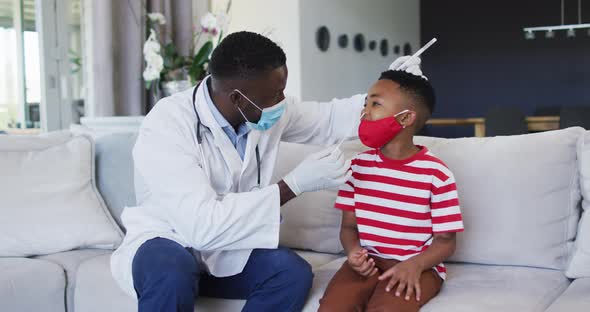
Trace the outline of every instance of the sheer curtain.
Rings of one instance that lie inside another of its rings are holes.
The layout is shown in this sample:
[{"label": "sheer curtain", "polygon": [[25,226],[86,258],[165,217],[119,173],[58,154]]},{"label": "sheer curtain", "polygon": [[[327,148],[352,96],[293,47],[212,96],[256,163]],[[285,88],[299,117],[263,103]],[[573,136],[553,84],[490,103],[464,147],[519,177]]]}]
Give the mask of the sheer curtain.
[{"label": "sheer curtain", "polygon": [[83,0],[84,30],[86,41],[84,60],[87,64],[86,69],[87,92],[86,115],[90,117],[119,116],[132,116],[143,115],[153,105],[144,87],[142,76],[144,64],[142,50],[146,34],[145,24],[146,12],[160,12],[167,18],[166,37],[173,40],[182,54],[188,54],[193,34],[193,21],[205,14],[209,7],[209,0]]}]

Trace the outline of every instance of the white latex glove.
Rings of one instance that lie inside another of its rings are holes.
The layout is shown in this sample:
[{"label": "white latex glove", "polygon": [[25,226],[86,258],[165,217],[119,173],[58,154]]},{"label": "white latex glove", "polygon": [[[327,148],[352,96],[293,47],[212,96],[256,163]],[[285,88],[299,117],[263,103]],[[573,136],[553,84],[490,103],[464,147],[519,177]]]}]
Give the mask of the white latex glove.
[{"label": "white latex glove", "polygon": [[351,163],[345,159],[340,149],[332,146],[319,152],[310,155],[301,162],[298,166],[285,176],[283,180],[297,197],[300,193],[316,191],[324,189],[337,187],[343,184],[349,179],[353,173],[349,171]]},{"label": "white latex glove", "polygon": [[[420,68],[421,60],[419,57],[403,56],[398,58],[389,66],[389,70],[396,70],[405,71],[411,74],[422,77],[428,80],[427,76],[424,76]],[[403,65],[408,59],[409,61],[407,64]]]}]

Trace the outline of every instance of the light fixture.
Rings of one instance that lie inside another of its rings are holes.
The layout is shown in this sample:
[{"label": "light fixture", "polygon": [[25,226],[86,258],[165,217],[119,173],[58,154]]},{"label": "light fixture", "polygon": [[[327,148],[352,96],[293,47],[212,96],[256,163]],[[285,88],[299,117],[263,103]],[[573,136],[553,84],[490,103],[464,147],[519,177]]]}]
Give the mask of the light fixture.
[{"label": "light fixture", "polygon": [[526,31],[525,34],[525,39],[530,40],[534,39],[535,37],[534,33],[531,31]]},{"label": "light fixture", "polygon": [[568,38],[572,38],[576,36],[575,30],[573,29],[569,29],[567,32],[567,36]]},{"label": "light fixture", "polygon": [[565,25],[564,22],[564,0],[561,0],[561,25],[551,26],[529,27],[522,29],[525,33],[525,39],[530,40],[535,38],[534,32],[545,32],[545,38],[554,38],[555,36],[554,31],[566,30],[566,36],[569,38],[574,38],[576,35],[576,29],[588,29],[587,33],[590,37],[590,23],[582,24],[582,18],[581,14],[582,10],[581,5],[581,0],[578,0],[578,24],[573,24]]},{"label": "light fixture", "polygon": [[549,39],[550,38],[554,38],[555,36],[555,34],[553,30],[548,30],[545,35],[545,37]]}]

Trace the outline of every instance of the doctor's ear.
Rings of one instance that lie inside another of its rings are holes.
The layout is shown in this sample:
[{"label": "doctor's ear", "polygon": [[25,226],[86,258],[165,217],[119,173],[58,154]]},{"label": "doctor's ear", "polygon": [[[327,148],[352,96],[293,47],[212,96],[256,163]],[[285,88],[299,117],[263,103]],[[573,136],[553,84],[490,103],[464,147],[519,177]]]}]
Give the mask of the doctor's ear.
[{"label": "doctor's ear", "polygon": [[243,96],[238,92],[234,90],[229,93],[229,98],[232,104],[240,108],[244,108],[243,105],[244,105],[243,101],[244,102]]}]

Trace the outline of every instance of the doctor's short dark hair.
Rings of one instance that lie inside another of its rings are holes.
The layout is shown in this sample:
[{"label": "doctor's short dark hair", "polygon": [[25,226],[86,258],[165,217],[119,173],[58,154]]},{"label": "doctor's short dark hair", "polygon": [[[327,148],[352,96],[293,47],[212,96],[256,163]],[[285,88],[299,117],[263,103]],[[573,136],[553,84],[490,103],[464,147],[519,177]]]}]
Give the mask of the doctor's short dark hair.
[{"label": "doctor's short dark hair", "polygon": [[387,79],[395,82],[400,85],[400,90],[414,100],[418,105],[422,105],[428,110],[428,116],[424,116],[427,118],[433,113],[435,105],[435,93],[433,88],[429,81],[422,77],[414,75],[404,71],[392,70],[388,70],[380,74],[379,80]]},{"label": "doctor's short dark hair", "polygon": [[224,38],[218,46],[213,51],[209,65],[209,71],[214,78],[219,79],[246,79],[253,78],[266,71],[278,68],[286,64],[286,56],[284,52],[278,45],[268,38],[256,33],[243,31],[230,34]]}]

